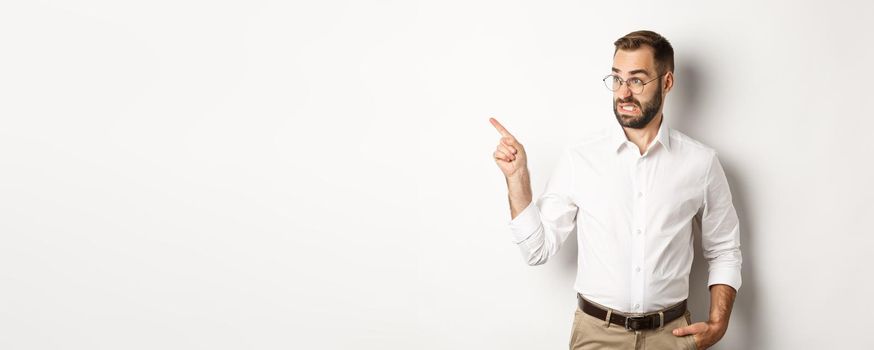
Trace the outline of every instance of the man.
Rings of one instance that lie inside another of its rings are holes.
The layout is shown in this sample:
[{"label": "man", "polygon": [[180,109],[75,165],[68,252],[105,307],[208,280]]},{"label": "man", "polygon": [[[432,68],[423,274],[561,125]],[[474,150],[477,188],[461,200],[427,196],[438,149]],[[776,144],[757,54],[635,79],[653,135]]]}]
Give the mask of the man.
[{"label": "man", "polygon": [[[558,251],[572,230],[577,229],[579,252],[575,286],[578,302],[570,344],[571,349],[706,349],[722,338],[726,331],[736,292],[741,284],[741,253],[739,249],[739,226],[725,174],[714,150],[670,127],[663,120],[663,102],[674,85],[673,48],[665,38],[652,31],[636,31],[616,40],[612,71],[603,81],[613,93],[613,109],[618,125],[574,144],[565,149],[539,200],[533,203],[525,148],[496,119],[489,119],[502,136],[493,157],[507,180],[511,213],[510,228],[513,238],[530,266],[543,264]],[[686,305],[689,288],[689,274],[693,258],[693,222],[701,225],[703,254],[709,265],[710,312],[708,321],[692,324]]]}]

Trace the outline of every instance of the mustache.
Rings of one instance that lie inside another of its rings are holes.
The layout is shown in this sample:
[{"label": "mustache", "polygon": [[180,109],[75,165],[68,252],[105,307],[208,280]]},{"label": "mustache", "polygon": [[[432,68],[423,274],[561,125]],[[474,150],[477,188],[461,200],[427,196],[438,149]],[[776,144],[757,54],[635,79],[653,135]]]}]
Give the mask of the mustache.
[{"label": "mustache", "polygon": [[632,103],[640,107],[640,105],[639,101],[638,101],[632,97],[629,97],[625,99],[616,99],[614,103],[614,105],[618,105],[620,103]]}]

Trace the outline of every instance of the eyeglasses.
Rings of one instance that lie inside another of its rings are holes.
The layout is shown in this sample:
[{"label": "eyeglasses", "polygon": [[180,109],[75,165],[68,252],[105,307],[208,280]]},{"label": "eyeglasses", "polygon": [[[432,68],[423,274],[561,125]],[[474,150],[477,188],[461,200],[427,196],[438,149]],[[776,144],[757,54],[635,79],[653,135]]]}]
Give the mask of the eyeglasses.
[{"label": "eyeglasses", "polygon": [[638,78],[634,77],[624,80],[618,76],[613,74],[607,75],[603,80],[606,87],[611,91],[618,91],[623,83],[628,86],[632,93],[636,94],[640,94],[643,90],[645,85],[649,83],[658,79],[668,73],[664,73],[653,79],[649,81],[645,82]]}]

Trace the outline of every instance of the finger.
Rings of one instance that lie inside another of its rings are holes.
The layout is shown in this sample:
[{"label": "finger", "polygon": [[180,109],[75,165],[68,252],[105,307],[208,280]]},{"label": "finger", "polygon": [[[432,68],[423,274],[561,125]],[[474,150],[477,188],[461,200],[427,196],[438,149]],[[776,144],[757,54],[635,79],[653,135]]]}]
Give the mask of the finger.
[{"label": "finger", "polygon": [[512,136],[506,128],[502,125],[495,119],[493,118],[489,118],[490,123],[495,127],[502,136]]},{"label": "finger", "polygon": [[511,150],[506,147],[508,146],[500,145],[499,145],[497,150],[508,156],[511,160],[514,160],[516,157],[512,152]]},{"label": "finger", "polygon": [[502,151],[506,154],[516,156],[517,150],[513,147],[508,145],[500,144],[498,146],[498,150]]},{"label": "finger", "polygon": [[511,161],[506,154],[500,151],[495,151],[494,154],[495,159],[497,160],[501,160],[509,162]]},{"label": "finger", "polygon": [[678,328],[673,330],[673,334],[676,336],[685,336],[685,335],[702,333],[707,330],[707,325],[703,323],[699,322],[685,327]]},{"label": "finger", "polygon": [[521,146],[515,138],[511,134],[511,136],[502,137],[501,140],[502,143],[509,146]]}]

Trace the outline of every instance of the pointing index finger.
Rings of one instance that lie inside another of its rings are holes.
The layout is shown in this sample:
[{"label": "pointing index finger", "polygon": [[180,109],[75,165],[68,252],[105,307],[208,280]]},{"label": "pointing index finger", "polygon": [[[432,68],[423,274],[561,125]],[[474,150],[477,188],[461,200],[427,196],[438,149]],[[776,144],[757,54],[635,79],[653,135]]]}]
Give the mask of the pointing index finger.
[{"label": "pointing index finger", "polygon": [[489,118],[490,123],[493,125],[502,136],[512,136],[507,130],[507,129],[502,126],[497,120],[493,118]]}]

